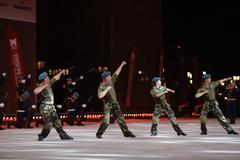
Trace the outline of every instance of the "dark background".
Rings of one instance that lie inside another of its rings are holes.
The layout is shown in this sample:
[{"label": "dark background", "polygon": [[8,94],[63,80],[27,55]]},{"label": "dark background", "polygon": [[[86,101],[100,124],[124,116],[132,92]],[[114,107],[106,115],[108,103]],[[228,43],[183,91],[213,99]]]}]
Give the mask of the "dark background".
[{"label": "dark background", "polygon": [[223,76],[230,75],[239,74],[239,60],[237,57],[239,50],[238,40],[240,35],[238,19],[240,18],[239,5],[233,2],[223,1],[212,2],[208,1],[167,1],[163,1],[163,7],[164,45],[169,55],[175,55],[174,49],[179,45],[183,48],[181,54],[183,54],[190,57],[195,56],[201,61],[201,66],[207,71],[220,78]]},{"label": "dark background", "polygon": [[[213,79],[217,79],[239,74],[239,60],[237,56],[239,49],[238,45],[240,32],[239,20],[240,16],[238,5],[226,1],[222,2],[196,1],[148,0],[80,0],[82,1],[72,0],[67,1],[59,0],[37,0],[37,59],[46,61],[45,71],[49,68],[69,67],[73,65],[77,67],[69,75],[74,77],[86,72],[93,67],[106,66],[113,72],[123,60],[128,61],[130,51],[133,47],[137,47],[137,61],[134,82],[133,105],[132,110],[147,110],[152,109],[152,101],[149,94],[150,82],[142,82],[136,71],[143,70],[145,76],[149,78],[159,73],[159,55],[162,48],[164,49],[165,60],[164,62],[167,85],[177,90],[182,90],[188,93],[191,88],[184,84],[189,88],[182,89],[184,78],[182,78],[186,71],[197,72],[195,86],[201,85],[199,81],[202,71],[206,71],[213,75]],[[90,95],[94,95],[95,99],[90,110],[100,110],[99,106],[101,103],[96,97],[96,91],[100,78],[99,79],[100,72],[91,72],[86,79],[79,84],[80,93],[83,99],[87,99]],[[128,66],[121,74],[119,82],[117,86],[118,97],[121,104],[124,104]],[[181,98],[181,94],[176,94],[173,98],[175,106],[186,101],[188,97]],[[57,92],[57,103],[62,100],[61,92]],[[60,90],[64,78],[62,82],[56,85],[56,90]]]}]

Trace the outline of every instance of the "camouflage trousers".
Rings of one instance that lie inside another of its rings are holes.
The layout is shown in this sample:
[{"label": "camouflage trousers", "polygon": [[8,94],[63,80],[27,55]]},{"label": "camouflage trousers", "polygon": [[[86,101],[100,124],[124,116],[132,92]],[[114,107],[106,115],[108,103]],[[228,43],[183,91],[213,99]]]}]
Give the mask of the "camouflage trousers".
[{"label": "camouflage trousers", "polygon": [[152,124],[157,125],[159,124],[160,118],[162,113],[164,113],[170,121],[173,127],[174,126],[178,125],[176,118],[172,109],[171,109],[169,104],[155,104],[155,109],[153,113],[152,122]]},{"label": "camouflage trousers", "polygon": [[117,103],[106,103],[104,106],[104,117],[99,128],[97,133],[98,135],[102,135],[105,131],[110,123],[111,109],[112,111],[112,113],[115,114],[117,120],[121,130],[122,130],[123,134],[125,134],[129,132],[128,128],[126,124],[125,119],[120,108],[119,104]]},{"label": "camouflage trousers", "polygon": [[61,122],[56,112],[54,105],[41,104],[40,109],[40,111],[44,119],[44,125],[40,134],[40,136],[42,136],[44,138],[48,136],[50,132],[52,127],[54,127],[61,138],[62,137],[66,135],[66,133],[63,129]]},{"label": "camouflage trousers", "polygon": [[229,132],[233,130],[231,126],[227,123],[227,121],[225,117],[220,109],[217,101],[213,101],[209,102],[204,102],[203,108],[202,108],[200,117],[200,121],[202,125],[205,125],[207,121],[207,116],[208,112],[212,112],[216,117],[218,121],[226,131],[230,131]]}]

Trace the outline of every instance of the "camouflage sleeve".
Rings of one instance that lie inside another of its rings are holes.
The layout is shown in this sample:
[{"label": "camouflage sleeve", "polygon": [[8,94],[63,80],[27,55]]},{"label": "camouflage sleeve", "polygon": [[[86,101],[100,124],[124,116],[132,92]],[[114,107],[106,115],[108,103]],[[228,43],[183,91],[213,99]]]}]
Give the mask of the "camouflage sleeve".
[{"label": "camouflage sleeve", "polygon": [[57,80],[54,78],[53,78],[49,81],[49,85],[52,86]]},{"label": "camouflage sleeve", "polygon": [[100,92],[101,94],[101,89],[99,87],[98,90],[98,94],[97,94],[99,98]]},{"label": "camouflage sleeve", "polygon": [[157,93],[152,90],[154,89],[150,90],[150,94],[154,97],[156,94]]},{"label": "camouflage sleeve", "polygon": [[112,82],[115,83],[118,76],[116,76],[118,75],[114,73],[112,76]]},{"label": "camouflage sleeve", "polygon": [[218,86],[220,83],[219,79],[218,81],[212,82],[212,84],[214,88]]},{"label": "camouflage sleeve", "polygon": [[205,89],[203,88],[199,88],[197,91],[197,93],[201,93],[205,91]]},{"label": "camouflage sleeve", "polygon": [[158,96],[156,95],[162,92],[158,92],[160,91],[153,88],[152,90],[151,88],[150,94],[154,97]]},{"label": "camouflage sleeve", "polygon": [[98,97],[102,91],[104,91],[103,87],[99,86],[98,91]]},{"label": "camouflage sleeve", "polygon": [[161,92],[163,92],[167,91],[167,87],[163,86],[161,90],[163,91]]}]

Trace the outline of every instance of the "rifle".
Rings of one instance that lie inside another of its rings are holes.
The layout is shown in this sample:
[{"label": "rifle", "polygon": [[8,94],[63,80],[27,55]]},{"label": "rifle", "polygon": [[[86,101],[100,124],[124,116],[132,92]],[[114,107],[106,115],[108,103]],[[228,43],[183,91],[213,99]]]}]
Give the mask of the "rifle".
[{"label": "rifle", "polygon": [[94,71],[96,71],[96,68],[94,67],[92,68],[83,74],[79,74],[81,75],[74,81],[77,82],[85,78],[87,75],[88,74]]}]

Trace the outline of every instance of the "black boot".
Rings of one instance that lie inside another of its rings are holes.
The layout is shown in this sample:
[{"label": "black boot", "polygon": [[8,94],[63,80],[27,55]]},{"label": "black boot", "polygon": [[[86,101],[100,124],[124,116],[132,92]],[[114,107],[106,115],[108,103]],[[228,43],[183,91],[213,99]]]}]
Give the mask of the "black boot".
[{"label": "black boot", "polygon": [[201,123],[201,135],[207,135],[207,131],[206,124]]},{"label": "black boot", "polygon": [[38,134],[38,141],[41,141],[45,138],[47,137],[40,134]]},{"label": "black boot", "polygon": [[127,137],[135,138],[136,136],[130,131],[126,131],[128,132],[124,132],[124,136]]},{"label": "black boot", "polygon": [[59,137],[63,140],[73,140],[73,137],[70,136],[66,134],[64,134],[64,135]]},{"label": "black boot", "polygon": [[124,136],[127,137],[135,138],[136,136],[130,131],[129,130],[125,122],[121,123],[119,123],[120,129],[121,129]]},{"label": "black boot", "polygon": [[44,129],[44,127],[39,135],[38,133],[38,141],[42,141],[44,139],[49,135],[50,131],[50,129]]},{"label": "black boot", "polygon": [[102,123],[99,128],[96,134],[96,137],[99,139],[103,138],[102,137],[102,135],[108,126],[108,124],[104,123]]},{"label": "black boot", "polygon": [[152,124],[151,131],[151,136],[157,136],[157,124]]},{"label": "black boot", "polygon": [[183,135],[181,136],[186,136],[186,133],[183,132],[181,128],[177,125],[173,125],[174,130],[176,131],[178,136]]},{"label": "black boot", "polygon": [[226,132],[229,134],[237,135],[238,133],[233,130]]},{"label": "black boot", "polygon": [[183,136],[187,136],[187,134],[182,131],[181,131],[177,133],[178,136],[182,135]]}]

